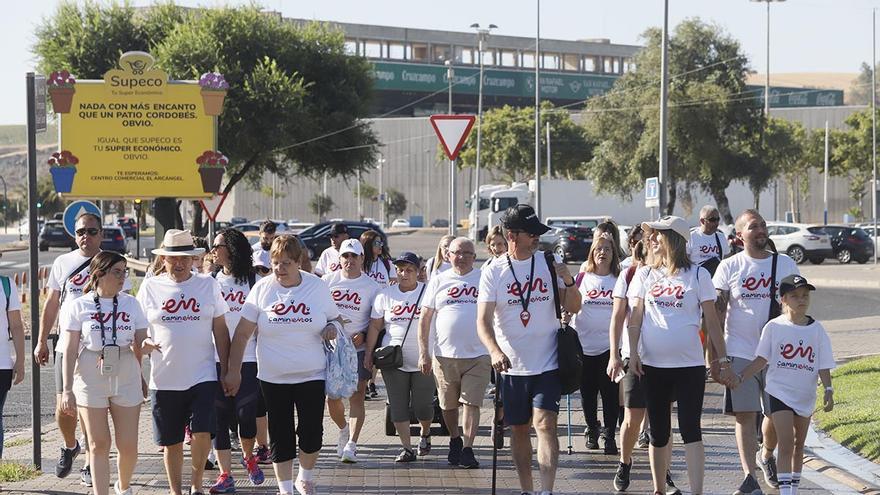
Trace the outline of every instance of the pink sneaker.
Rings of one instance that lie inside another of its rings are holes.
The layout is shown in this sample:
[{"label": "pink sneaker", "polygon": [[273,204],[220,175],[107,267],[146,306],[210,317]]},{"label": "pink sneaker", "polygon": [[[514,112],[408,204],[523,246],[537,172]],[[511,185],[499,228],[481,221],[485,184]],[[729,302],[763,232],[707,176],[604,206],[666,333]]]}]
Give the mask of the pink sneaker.
[{"label": "pink sneaker", "polygon": [[189,424],[185,424],[185,434],[184,443],[187,445],[191,445],[192,437],[192,433]]}]

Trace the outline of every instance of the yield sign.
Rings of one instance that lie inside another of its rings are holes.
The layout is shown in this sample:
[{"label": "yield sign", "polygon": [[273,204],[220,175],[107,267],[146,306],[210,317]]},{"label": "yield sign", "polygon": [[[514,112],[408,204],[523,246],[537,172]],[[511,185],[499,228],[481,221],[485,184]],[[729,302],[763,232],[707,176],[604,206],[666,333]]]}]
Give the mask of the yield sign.
[{"label": "yield sign", "polygon": [[443,147],[446,154],[450,160],[455,160],[459,153],[474,124],[476,117],[472,115],[434,115],[430,117],[430,121]]},{"label": "yield sign", "polygon": [[218,214],[226,198],[228,193],[214,195],[209,199],[198,200],[206,214],[212,222],[215,221]]}]

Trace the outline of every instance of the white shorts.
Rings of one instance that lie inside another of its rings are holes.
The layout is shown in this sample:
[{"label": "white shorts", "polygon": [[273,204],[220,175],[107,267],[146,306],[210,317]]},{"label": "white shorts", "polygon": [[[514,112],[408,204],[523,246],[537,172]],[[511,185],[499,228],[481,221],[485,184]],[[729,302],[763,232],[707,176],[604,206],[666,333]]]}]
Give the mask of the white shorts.
[{"label": "white shorts", "polygon": [[141,370],[132,351],[124,349],[121,353],[120,358],[118,375],[114,378],[103,376],[98,365],[100,353],[88,350],[81,351],[77,360],[74,376],[73,392],[76,398],[77,407],[108,408],[111,402],[117,406],[126,407],[139,406],[144,400],[141,382]]}]

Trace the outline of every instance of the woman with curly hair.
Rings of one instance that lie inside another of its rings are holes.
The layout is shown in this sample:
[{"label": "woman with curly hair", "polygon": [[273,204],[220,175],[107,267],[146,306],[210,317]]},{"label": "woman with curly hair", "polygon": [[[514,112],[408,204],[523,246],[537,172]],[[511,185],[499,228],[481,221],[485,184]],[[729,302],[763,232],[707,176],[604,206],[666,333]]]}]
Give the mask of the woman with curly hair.
[{"label": "woman with curly hair", "polygon": [[363,246],[364,250],[364,262],[363,269],[365,273],[379,284],[382,289],[397,283],[397,273],[392,261],[388,247],[377,231],[369,230],[360,235],[360,242]]}]

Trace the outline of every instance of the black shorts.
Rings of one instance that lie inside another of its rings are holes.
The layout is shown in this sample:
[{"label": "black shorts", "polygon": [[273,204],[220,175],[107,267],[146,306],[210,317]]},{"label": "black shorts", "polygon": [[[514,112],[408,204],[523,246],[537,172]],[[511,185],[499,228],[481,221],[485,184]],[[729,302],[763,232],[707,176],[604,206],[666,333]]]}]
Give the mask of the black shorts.
[{"label": "black shorts", "polygon": [[152,409],[154,441],[161,446],[170,446],[183,442],[185,425],[191,420],[190,425],[192,433],[214,433],[216,424],[216,415],[215,402],[217,382],[213,381],[198,383],[186,390],[150,390]]},{"label": "black shorts", "polygon": [[325,396],[325,380],[317,380],[294,384],[276,384],[260,380],[260,384],[265,398],[268,411],[268,424],[272,463],[280,463],[296,458],[298,448],[307,454],[317,452],[321,449],[322,443]]},{"label": "black shorts", "polygon": [[798,415],[792,408],[783,402],[772,395],[769,395],[769,406],[771,414],[777,412],[787,411],[791,411],[794,415]]},{"label": "black shorts", "polygon": [[365,356],[365,351],[358,351],[357,354],[357,367],[358,377],[359,381],[366,381],[372,378],[372,372],[366,369],[363,364]]},{"label": "black shorts", "polygon": [[[231,446],[230,441],[230,425],[237,424],[236,430],[241,438],[253,439],[256,435],[256,423],[258,399],[261,394],[257,374],[257,362],[244,362],[241,367],[241,383],[237,394],[233,397],[226,397],[221,381],[217,381],[217,393],[215,404],[217,425],[213,445],[216,450],[229,450]],[[220,364],[217,363],[218,377],[220,373]]]},{"label": "black shorts", "polygon": [[524,376],[502,375],[502,382],[501,386],[505,425],[524,425],[529,423],[534,409],[542,409],[558,413],[561,394],[561,384],[558,370],[551,370],[538,375]]},{"label": "black shorts", "polygon": [[625,375],[621,381],[621,386],[623,390],[624,400],[623,404],[625,408],[636,409],[643,409],[647,408],[643,379],[636,374],[629,366],[629,358],[625,358],[623,363]]}]

